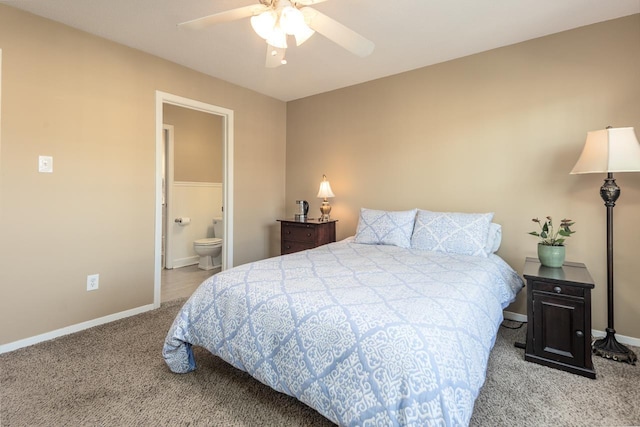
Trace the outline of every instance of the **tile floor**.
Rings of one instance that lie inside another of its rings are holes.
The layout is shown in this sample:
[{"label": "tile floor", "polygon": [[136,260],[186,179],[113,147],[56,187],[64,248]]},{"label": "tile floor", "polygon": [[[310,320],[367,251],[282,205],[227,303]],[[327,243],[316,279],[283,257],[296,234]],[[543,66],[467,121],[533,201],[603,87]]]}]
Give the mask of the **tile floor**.
[{"label": "tile floor", "polygon": [[164,302],[190,296],[201,283],[207,278],[220,271],[220,268],[206,271],[199,269],[197,265],[193,265],[184,267],[171,269],[163,269],[161,277],[161,302]]}]

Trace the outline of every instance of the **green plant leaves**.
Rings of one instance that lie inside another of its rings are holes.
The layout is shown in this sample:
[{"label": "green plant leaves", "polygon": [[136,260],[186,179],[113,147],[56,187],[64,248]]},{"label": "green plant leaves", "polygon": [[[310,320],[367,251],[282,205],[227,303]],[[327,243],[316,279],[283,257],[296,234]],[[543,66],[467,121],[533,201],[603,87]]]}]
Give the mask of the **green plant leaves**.
[{"label": "green plant leaves", "polygon": [[[532,219],[532,221],[538,224],[541,230],[540,232],[529,232],[528,234],[541,238],[540,244],[554,246],[564,246],[565,238],[576,232],[569,229],[576,223],[569,219],[563,219],[560,224],[557,231],[554,231],[552,217],[546,216],[547,221],[543,222],[536,218]],[[557,237],[562,235],[562,238]]]}]

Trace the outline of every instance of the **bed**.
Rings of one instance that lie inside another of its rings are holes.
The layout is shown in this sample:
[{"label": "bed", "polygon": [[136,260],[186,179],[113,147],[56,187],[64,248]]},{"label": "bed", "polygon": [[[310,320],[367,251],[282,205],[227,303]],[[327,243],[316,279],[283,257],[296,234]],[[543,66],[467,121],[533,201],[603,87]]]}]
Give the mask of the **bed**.
[{"label": "bed", "polygon": [[[392,212],[361,209],[356,236],[311,250],[250,263],[221,272],[204,281],[179,312],[167,335],[162,355],[172,372],[185,373],[196,369],[192,346],[200,346],[276,390],[295,397],[337,424],[347,426],[386,425],[418,426],[431,425],[468,425],[476,398],[484,382],[487,363],[505,309],[523,286],[521,278],[494,251],[496,244],[491,242],[493,214],[450,214],[416,210]],[[442,215],[457,216],[453,229],[450,220],[442,222]],[[476,241],[469,250],[469,240]]]}]

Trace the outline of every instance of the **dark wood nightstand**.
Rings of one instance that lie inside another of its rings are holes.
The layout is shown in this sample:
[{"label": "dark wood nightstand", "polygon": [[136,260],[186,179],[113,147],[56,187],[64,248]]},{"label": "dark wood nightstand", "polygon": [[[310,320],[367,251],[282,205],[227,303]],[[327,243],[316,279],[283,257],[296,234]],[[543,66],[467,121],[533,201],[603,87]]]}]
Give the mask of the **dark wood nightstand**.
[{"label": "dark wood nightstand", "polygon": [[528,321],[525,360],[588,377],[593,379],[596,375],[592,363],[591,336],[591,291],[594,287],[594,283],[585,265],[581,263],[565,262],[562,268],[543,267],[537,259],[527,257],[523,273],[527,287],[527,317]]},{"label": "dark wood nightstand", "polygon": [[283,255],[317,247],[329,243],[336,242],[336,224],[337,220],[322,221],[315,219],[308,219],[305,221],[299,221],[292,219],[278,219],[281,224],[281,254]]}]

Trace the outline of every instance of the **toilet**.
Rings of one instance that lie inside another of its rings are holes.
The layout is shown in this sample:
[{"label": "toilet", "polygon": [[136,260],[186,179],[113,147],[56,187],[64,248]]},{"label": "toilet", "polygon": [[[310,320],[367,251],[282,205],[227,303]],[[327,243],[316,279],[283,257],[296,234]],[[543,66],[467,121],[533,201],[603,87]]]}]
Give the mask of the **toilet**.
[{"label": "toilet", "polygon": [[221,218],[216,218],[213,222],[214,238],[205,238],[194,241],[194,250],[200,257],[198,268],[204,270],[209,270],[221,267],[221,257],[223,238],[223,222]]}]

